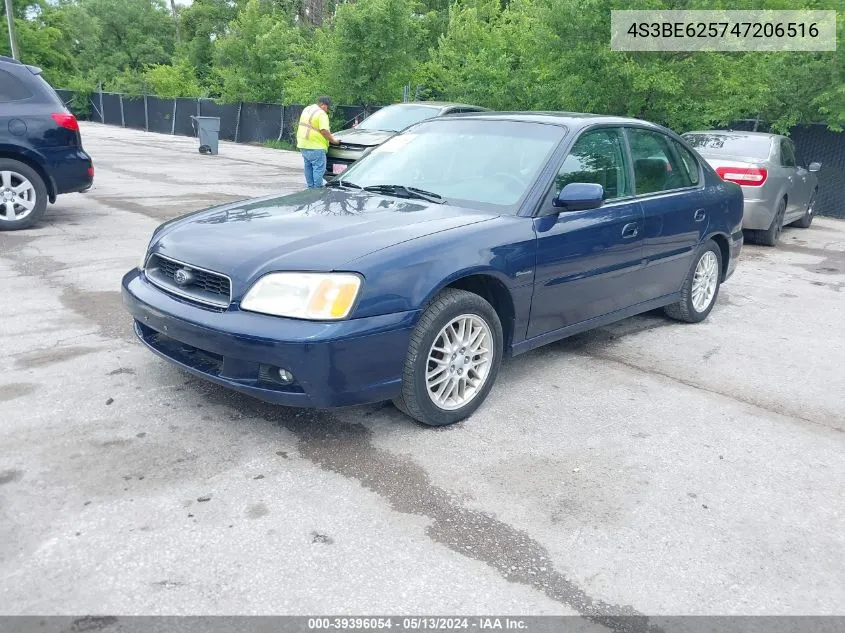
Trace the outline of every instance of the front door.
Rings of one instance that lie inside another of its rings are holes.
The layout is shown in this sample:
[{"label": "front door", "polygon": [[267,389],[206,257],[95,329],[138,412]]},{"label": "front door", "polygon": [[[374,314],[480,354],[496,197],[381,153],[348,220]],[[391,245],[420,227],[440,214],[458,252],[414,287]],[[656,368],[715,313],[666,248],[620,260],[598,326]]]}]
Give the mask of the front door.
[{"label": "front door", "polygon": [[784,225],[798,217],[802,216],[808,204],[811,191],[809,183],[809,171],[798,161],[792,140],[783,138],[781,142],[780,162],[781,166],[786,172],[790,184],[786,190],[787,198],[787,207],[785,215],[786,220]]},{"label": "front door", "polygon": [[560,166],[554,181],[543,203],[545,210],[552,207],[552,201],[567,183],[598,183],[604,187],[607,198],[603,206],[597,209],[545,215],[534,219],[537,242],[537,258],[534,293],[528,330],[528,338],[563,329],[616,311],[630,304],[635,293],[631,283],[633,272],[642,267],[643,251],[643,217],[640,205],[632,196],[632,184],[622,131],[618,128],[593,128],[582,133]]}]

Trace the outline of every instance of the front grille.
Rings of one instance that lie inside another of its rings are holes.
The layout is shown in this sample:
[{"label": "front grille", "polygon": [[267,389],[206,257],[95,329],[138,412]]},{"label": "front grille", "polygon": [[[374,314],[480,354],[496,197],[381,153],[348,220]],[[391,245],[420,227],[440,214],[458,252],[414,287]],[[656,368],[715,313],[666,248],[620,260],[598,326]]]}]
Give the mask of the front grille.
[{"label": "front grille", "polygon": [[152,283],[169,292],[200,303],[217,307],[228,307],[231,301],[231,283],[229,278],[221,274],[195,267],[161,255],[155,254],[149,259],[144,272],[147,277]]}]

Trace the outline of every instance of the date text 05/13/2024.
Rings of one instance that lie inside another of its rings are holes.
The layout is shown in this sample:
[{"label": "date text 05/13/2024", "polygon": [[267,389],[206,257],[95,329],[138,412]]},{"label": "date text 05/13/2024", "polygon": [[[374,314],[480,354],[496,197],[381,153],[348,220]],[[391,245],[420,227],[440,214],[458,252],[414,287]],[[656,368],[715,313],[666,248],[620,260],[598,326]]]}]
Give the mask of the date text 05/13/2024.
[{"label": "date text 05/13/2024", "polygon": [[309,630],[343,630],[350,631],[373,630],[384,630],[415,631],[420,630],[435,631],[458,630],[518,630],[527,631],[527,623],[523,619],[507,617],[477,617],[473,618],[461,617],[410,617],[398,618],[382,617],[372,618],[360,617],[340,618],[309,618],[308,623]]}]

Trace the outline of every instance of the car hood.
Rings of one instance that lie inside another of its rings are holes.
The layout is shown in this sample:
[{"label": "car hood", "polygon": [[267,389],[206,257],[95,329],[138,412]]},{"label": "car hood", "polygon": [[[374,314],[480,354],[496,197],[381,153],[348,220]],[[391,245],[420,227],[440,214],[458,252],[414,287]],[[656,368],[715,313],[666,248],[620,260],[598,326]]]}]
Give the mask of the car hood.
[{"label": "car hood", "polygon": [[334,135],[340,142],[366,146],[377,146],[384,142],[396,134],[396,132],[389,131],[367,130],[356,128],[351,128],[341,131]]},{"label": "car hood", "polygon": [[318,190],[309,190],[285,196],[246,200],[190,214],[166,223],[154,235],[150,250],[187,264],[229,275],[236,285],[247,284],[266,272],[280,270],[314,271],[355,270],[349,263],[370,253],[439,232],[494,218],[494,214],[451,206],[353,191],[325,188]]}]

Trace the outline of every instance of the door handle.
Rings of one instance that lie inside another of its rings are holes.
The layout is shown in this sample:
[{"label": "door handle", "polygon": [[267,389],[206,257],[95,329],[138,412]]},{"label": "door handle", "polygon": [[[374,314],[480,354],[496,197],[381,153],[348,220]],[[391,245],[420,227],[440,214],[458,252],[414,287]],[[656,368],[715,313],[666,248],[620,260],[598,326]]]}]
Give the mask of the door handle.
[{"label": "door handle", "polygon": [[636,237],[638,234],[638,228],[636,223],[629,223],[624,226],[622,230],[622,235],[623,239],[630,239]]},{"label": "door handle", "polygon": [[704,221],[706,217],[706,213],[704,209],[699,209],[695,211],[694,215],[694,219],[697,223],[698,222]]}]

